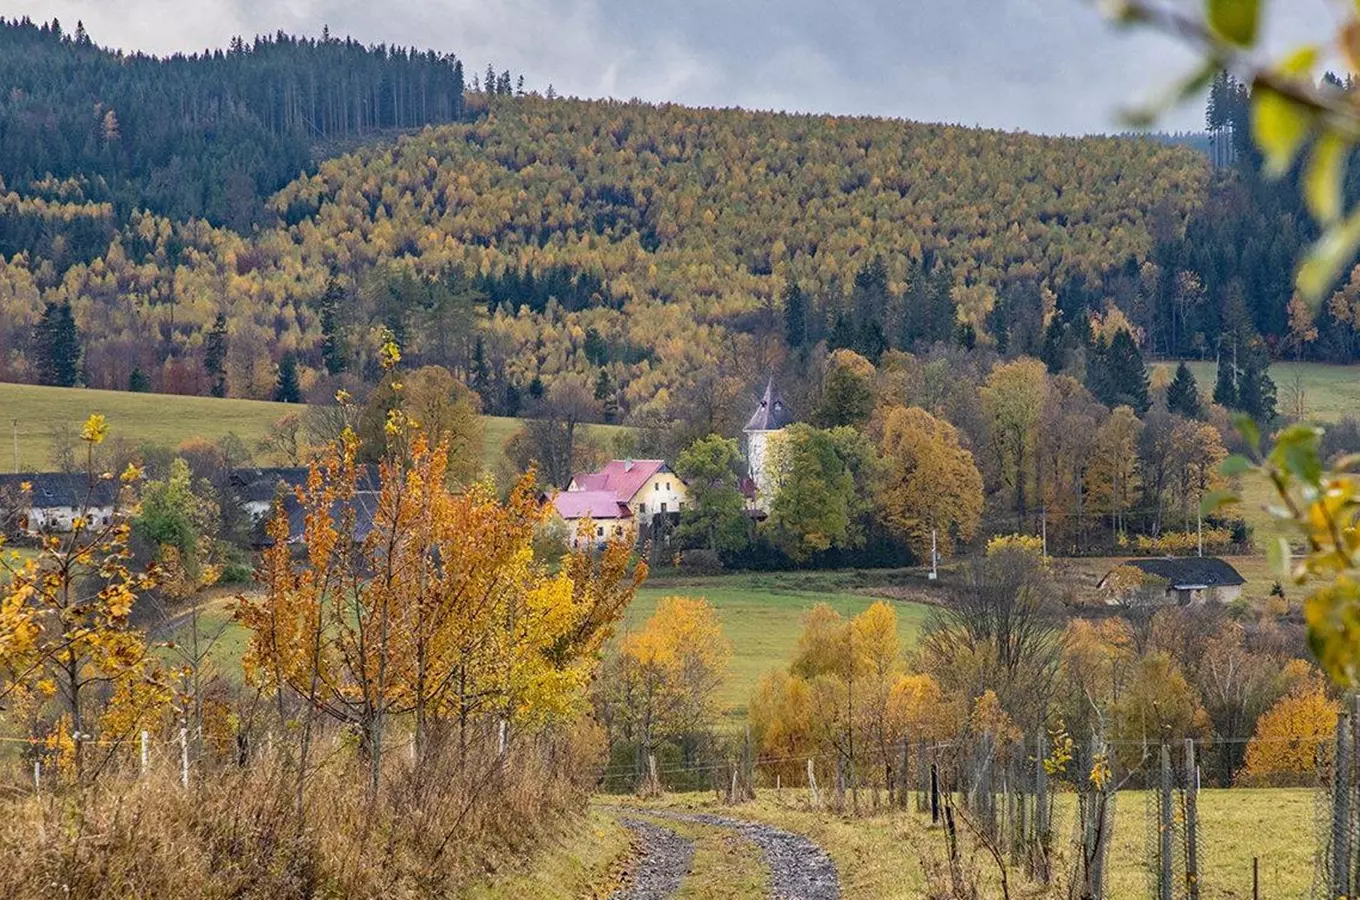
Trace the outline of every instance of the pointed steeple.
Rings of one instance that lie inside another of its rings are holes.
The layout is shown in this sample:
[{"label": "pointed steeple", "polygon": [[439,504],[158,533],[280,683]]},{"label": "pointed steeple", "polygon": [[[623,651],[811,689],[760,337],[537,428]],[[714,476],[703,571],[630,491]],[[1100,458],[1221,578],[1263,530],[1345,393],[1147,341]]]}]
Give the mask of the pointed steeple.
[{"label": "pointed steeple", "polygon": [[757,408],[749,420],[744,430],[746,432],[776,431],[793,422],[793,418],[774,384],[771,376]]}]

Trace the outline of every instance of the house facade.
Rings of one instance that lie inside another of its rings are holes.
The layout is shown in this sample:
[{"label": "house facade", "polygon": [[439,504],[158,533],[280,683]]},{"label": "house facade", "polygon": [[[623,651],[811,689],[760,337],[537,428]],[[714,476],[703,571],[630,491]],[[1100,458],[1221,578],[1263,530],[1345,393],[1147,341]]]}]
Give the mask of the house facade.
[{"label": "house facade", "polygon": [[[1165,604],[1187,606],[1210,602],[1231,603],[1240,597],[1245,580],[1232,565],[1220,558],[1208,557],[1164,557],[1131,559],[1121,564],[1139,570],[1165,584]],[[1107,588],[1110,576],[1107,572],[1097,586],[1103,590]]]},{"label": "house facade", "polygon": [[[568,540],[573,549],[578,549],[584,544],[602,547],[611,539],[621,539],[635,540],[637,535],[637,520],[627,503],[623,503],[613,491],[577,489],[558,492],[552,499],[554,510],[567,524],[570,530]],[[582,529],[588,520],[590,532],[583,534]]]},{"label": "house facade", "polygon": [[610,494],[627,507],[633,517],[640,522],[649,522],[658,514],[679,513],[687,498],[687,487],[664,460],[655,459],[643,460],[613,460],[595,472],[576,474],[567,487],[567,493],[602,492]]},{"label": "house facade", "polygon": [[62,533],[71,531],[76,518],[83,516],[95,527],[109,524],[116,512],[120,483],[114,479],[97,478],[92,481],[87,474],[49,473],[19,473],[0,476],[0,521],[6,531],[16,534]]}]

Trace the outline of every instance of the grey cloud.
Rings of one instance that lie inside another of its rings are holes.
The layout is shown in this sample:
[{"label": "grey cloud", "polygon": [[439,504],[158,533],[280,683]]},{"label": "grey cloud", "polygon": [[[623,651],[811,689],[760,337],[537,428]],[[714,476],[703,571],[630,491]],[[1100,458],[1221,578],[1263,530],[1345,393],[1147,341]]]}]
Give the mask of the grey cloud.
[{"label": "grey cloud", "polygon": [[[1119,33],[1107,24],[1088,0],[758,0],[696,0],[667,3],[615,0],[440,0],[372,2],[353,0],[16,0],[8,13],[83,22],[99,43],[160,53],[222,46],[233,36],[281,30],[317,35],[323,26],[369,43],[399,43],[455,51],[477,72],[488,62],[522,73],[540,89],[551,82],[561,93],[819,112],[882,115],[1054,133],[1083,133],[1117,128],[1117,110],[1184,71],[1191,57],[1171,40],[1157,35]],[[1277,46],[1304,39],[1309,21],[1332,22],[1324,0],[1292,0],[1270,25]],[[1173,129],[1200,127],[1200,111],[1185,108],[1162,124]]]}]

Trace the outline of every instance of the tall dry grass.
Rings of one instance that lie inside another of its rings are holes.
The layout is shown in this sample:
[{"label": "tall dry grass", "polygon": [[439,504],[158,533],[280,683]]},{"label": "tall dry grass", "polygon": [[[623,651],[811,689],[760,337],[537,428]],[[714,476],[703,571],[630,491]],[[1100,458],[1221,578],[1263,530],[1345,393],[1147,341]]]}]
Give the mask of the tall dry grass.
[{"label": "tall dry grass", "polygon": [[590,725],[579,725],[567,731],[523,738],[499,756],[495,736],[483,733],[471,742],[438,741],[419,764],[400,741],[389,748],[380,792],[370,797],[366,766],[357,743],[338,730],[321,736],[297,806],[297,770],[285,744],[240,758],[235,754],[205,755],[192,770],[190,787],[182,787],[178,758],[168,753],[141,776],[137,758],[122,759],[93,786],[80,792],[67,788],[36,794],[16,778],[0,795],[0,898],[271,898],[418,898],[455,896],[466,882],[506,867],[583,806],[592,784],[600,741]]}]

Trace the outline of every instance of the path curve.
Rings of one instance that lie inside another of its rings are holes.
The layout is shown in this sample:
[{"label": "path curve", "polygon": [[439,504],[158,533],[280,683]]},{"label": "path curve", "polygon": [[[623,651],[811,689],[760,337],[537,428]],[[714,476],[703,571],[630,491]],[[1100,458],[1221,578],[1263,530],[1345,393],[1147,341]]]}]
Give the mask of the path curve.
[{"label": "path curve", "polygon": [[665,900],[675,893],[689,870],[694,853],[694,844],[674,831],[653,823],[626,817],[618,820],[637,836],[638,858],[629,885],[612,893],[609,900]]},{"label": "path curve", "polygon": [[824,849],[805,836],[789,832],[760,822],[702,813],[682,813],[665,810],[645,810],[646,815],[733,829],[758,846],[771,873],[771,895],[774,900],[838,900],[840,895],[838,875],[834,863]]}]

